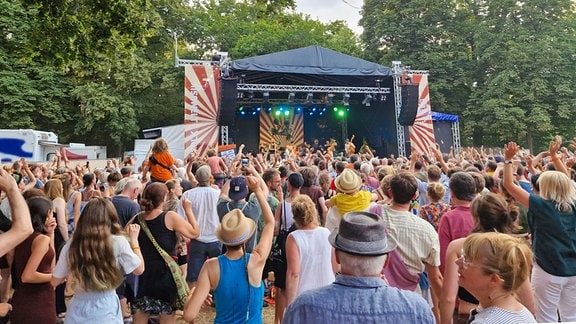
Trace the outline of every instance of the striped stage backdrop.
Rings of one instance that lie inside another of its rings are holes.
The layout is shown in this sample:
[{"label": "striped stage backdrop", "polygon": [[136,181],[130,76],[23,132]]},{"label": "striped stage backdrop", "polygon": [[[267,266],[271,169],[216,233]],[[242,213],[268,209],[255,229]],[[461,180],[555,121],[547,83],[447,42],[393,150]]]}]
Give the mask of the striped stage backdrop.
[{"label": "striped stage backdrop", "polygon": [[[263,110],[260,114],[260,147],[266,147],[272,149],[276,149],[286,147],[296,148],[304,144],[304,131],[303,114],[299,113],[295,114],[293,108],[286,108],[281,114],[277,115],[274,109],[269,113]],[[290,111],[289,117],[283,114],[286,110]]]},{"label": "striped stage backdrop", "polygon": [[184,152],[186,157],[194,150],[198,151],[198,155],[203,155],[209,147],[215,147],[218,143],[218,115],[220,96],[220,71],[219,67],[208,64],[204,65],[185,65],[185,93],[184,142]]},{"label": "striped stage backdrop", "polygon": [[409,126],[409,134],[411,145],[411,151],[430,156],[430,147],[436,144],[434,133],[430,101],[428,79],[428,75],[424,74],[405,74],[402,79],[406,81],[406,77],[411,77],[412,84],[419,84],[419,89],[418,112],[413,126]]}]

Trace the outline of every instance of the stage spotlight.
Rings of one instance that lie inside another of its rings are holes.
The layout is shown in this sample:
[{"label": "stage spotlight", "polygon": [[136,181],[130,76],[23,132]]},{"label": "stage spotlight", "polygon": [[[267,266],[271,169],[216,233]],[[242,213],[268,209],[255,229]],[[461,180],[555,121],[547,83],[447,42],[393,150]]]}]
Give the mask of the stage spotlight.
[{"label": "stage spotlight", "polygon": [[245,111],[241,111],[240,113],[241,115],[245,115]]},{"label": "stage spotlight", "polygon": [[281,112],[280,110],[276,110],[275,113],[276,116],[280,116]]},{"label": "stage spotlight", "polygon": [[293,103],[295,98],[295,93],[291,92],[292,93],[289,93],[288,97],[288,101],[289,103]]},{"label": "stage spotlight", "polygon": [[362,104],[368,107],[371,105],[370,103],[372,99],[372,95],[370,94],[366,94],[364,100],[363,99]]},{"label": "stage spotlight", "polygon": [[271,107],[268,107],[267,110],[268,113],[270,113],[272,109]]},{"label": "stage spotlight", "polygon": [[257,110],[259,113],[261,111],[261,107],[258,107]]},{"label": "stage spotlight", "polygon": [[255,92],[251,91],[249,93],[249,99],[253,99],[254,97],[254,93]]},{"label": "stage spotlight", "polygon": [[288,110],[284,111],[284,115],[287,116],[291,115],[290,114],[290,112],[291,111]]},{"label": "stage spotlight", "polygon": [[241,111],[243,111],[244,107],[242,106],[240,106],[238,110]]},{"label": "stage spotlight", "polygon": [[330,93],[328,93],[326,99],[326,104],[331,105],[333,102],[334,94]]},{"label": "stage spotlight", "polygon": [[306,99],[305,103],[313,103],[313,93],[308,93]]},{"label": "stage spotlight", "polygon": [[345,106],[349,106],[350,96],[350,94],[346,93],[344,93],[343,99],[342,101]]},{"label": "stage spotlight", "polygon": [[269,102],[269,96],[270,96],[269,92],[263,92],[263,102],[265,103]]}]

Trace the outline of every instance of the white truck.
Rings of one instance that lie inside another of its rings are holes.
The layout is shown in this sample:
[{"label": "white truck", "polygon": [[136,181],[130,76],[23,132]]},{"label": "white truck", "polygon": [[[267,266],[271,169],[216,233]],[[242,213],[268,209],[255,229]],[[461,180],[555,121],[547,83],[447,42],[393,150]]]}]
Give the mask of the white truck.
[{"label": "white truck", "polygon": [[55,154],[61,147],[65,147],[69,160],[106,160],[106,146],[86,146],[83,144],[77,144],[73,143],[66,145],[58,143],[58,136],[52,132],[40,131],[28,129],[0,129],[0,163],[6,163],[13,162],[23,157],[28,161],[37,162],[50,161]]}]

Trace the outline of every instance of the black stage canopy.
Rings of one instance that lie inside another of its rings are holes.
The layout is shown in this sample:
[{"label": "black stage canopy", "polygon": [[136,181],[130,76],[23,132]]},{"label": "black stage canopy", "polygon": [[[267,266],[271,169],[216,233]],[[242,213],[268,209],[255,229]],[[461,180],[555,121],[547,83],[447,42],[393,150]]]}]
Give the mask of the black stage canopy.
[{"label": "black stage canopy", "polygon": [[318,46],[310,46],[296,49],[231,61],[230,67],[235,77],[242,78],[245,83],[272,84],[321,85],[330,86],[341,86],[372,87],[378,85],[374,82],[382,82],[392,77],[392,72],[390,68],[371,62]]}]

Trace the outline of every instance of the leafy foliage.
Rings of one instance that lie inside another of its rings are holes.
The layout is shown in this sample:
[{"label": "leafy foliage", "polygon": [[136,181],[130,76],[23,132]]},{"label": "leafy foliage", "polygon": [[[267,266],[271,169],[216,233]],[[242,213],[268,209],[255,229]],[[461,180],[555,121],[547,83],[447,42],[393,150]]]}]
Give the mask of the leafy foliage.
[{"label": "leafy foliage", "polygon": [[510,0],[496,1],[492,0],[484,1],[457,0],[453,1],[429,0],[393,1],[367,0],[363,9],[364,14],[361,23],[365,31],[361,38],[366,45],[365,56],[385,64],[394,59],[400,59],[406,64],[416,68],[430,70],[431,101],[435,110],[463,115],[463,140],[465,145],[501,145],[503,141],[514,140],[523,142],[531,148],[542,148],[548,138],[556,133],[571,135],[575,126],[574,111],[570,104],[574,99],[573,85],[575,69],[572,40],[574,36],[574,9],[570,0],[563,0],[518,2]]}]

